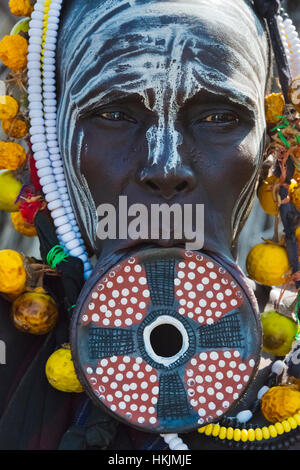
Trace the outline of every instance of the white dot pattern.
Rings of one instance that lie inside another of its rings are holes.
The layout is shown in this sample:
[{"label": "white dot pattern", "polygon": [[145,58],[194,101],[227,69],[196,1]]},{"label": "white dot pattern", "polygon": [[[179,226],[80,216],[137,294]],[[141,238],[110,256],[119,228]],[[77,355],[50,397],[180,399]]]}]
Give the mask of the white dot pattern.
[{"label": "white dot pattern", "polygon": [[192,397],[190,404],[199,414],[199,424],[203,423],[220,416],[226,412],[228,407],[237,399],[241,392],[246,386],[253,371],[255,362],[252,358],[248,362],[243,362],[238,350],[217,350],[212,351],[203,352],[194,356],[189,362],[186,367],[184,380],[188,391],[188,397]]},{"label": "white dot pattern", "polygon": [[94,288],[90,294],[87,307],[80,318],[81,324],[86,325],[92,322],[98,326],[103,327],[114,327],[127,328],[142,321],[145,317],[150,300],[150,293],[147,285],[146,272],[134,256],[122,263],[114,267]]},{"label": "white dot pattern", "polygon": [[86,366],[85,374],[96,396],[100,398],[102,402],[112,410],[121,416],[126,418],[131,422],[146,425],[153,427],[158,424],[156,409],[155,405],[157,404],[159,391],[158,382],[158,376],[156,370],[149,365],[141,358],[135,358],[127,356],[113,357],[100,360],[94,372],[91,366]]},{"label": "white dot pattern", "polygon": [[[177,272],[174,279],[174,291],[180,305],[179,313],[196,321],[200,324],[209,325],[215,323],[227,313],[240,306],[244,303],[243,296],[239,288],[228,273],[217,263],[202,255],[197,254],[193,252],[185,252],[185,261],[180,262],[177,266]],[[185,298],[191,299],[191,302],[186,302]]]}]

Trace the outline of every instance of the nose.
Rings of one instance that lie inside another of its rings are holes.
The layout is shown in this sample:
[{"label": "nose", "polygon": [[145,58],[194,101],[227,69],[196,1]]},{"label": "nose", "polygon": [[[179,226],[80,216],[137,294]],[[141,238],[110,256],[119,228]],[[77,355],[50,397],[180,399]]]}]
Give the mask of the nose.
[{"label": "nose", "polygon": [[166,169],[159,164],[154,164],[149,166],[143,170],[140,176],[140,182],[146,189],[167,200],[169,200],[179,194],[192,191],[196,185],[196,179],[192,169],[185,165],[181,164],[170,170],[166,171]]}]

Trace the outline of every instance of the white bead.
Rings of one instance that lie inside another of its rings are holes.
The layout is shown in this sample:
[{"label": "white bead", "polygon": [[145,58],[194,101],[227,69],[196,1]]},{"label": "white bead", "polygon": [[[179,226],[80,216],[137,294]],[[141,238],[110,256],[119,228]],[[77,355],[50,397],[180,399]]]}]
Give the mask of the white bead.
[{"label": "white bead", "polygon": [[49,164],[49,163],[47,159],[43,159],[35,161],[35,166],[37,170],[43,168],[50,165]]},{"label": "white bead", "polygon": [[51,175],[47,175],[45,176],[40,178],[40,182],[41,186],[45,186],[55,182],[55,180],[53,176]]},{"label": "white bead", "polygon": [[[55,227],[59,227],[68,223],[68,217],[64,215],[65,216],[56,217],[58,218],[54,217],[53,217],[54,221],[54,223]],[[53,214],[51,215],[53,216]]]},{"label": "white bead", "polygon": [[47,150],[47,147],[45,143],[41,142],[40,143],[36,143],[32,145],[32,148],[33,152],[39,151],[42,150]]},{"label": "white bead", "polygon": [[182,442],[183,443],[176,445],[174,448],[173,446],[173,450],[188,450],[188,446]]},{"label": "white bead", "polygon": [[56,192],[57,188],[57,187],[56,183],[53,183],[43,186],[43,191],[46,195],[48,194],[52,194],[50,193]]},{"label": "white bead", "polygon": [[55,146],[53,148],[51,144],[51,147],[49,144],[49,152],[52,156],[54,153],[54,155],[58,153],[60,151],[59,147]]},{"label": "white bead", "polygon": [[162,436],[163,438],[168,445],[170,441],[174,438],[178,436],[178,434],[171,433],[169,434],[161,434],[161,438]]},{"label": "white bead", "polygon": [[33,78],[40,78],[41,76],[40,70],[35,70],[36,69],[32,70],[28,70],[27,73],[28,79],[31,80]]},{"label": "white bead", "polygon": [[83,253],[84,251],[84,250],[81,246],[79,247],[78,247],[74,249],[70,250],[71,255],[75,257],[77,257]]},{"label": "white bead", "polygon": [[60,199],[59,193],[56,189],[56,191],[51,192],[47,194],[46,194],[45,198],[47,202],[51,202],[57,199],[61,200]]},{"label": "white bead", "polygon": [[57,30],[50,30],[48,31],[47,32],[47,37],[57,37]]},{"label": "white bead", "polygon": [[50,119],[45,119],[45,126],[47,127],[56,126],[56,120],[54,119],[48,120]]},{"label": "white bead", "polygon": [[56,120],[56,113],[45,113],[45,119],[50,120]]},{"label": "white bead", "polygon": [[54,113],[56,111],[56,107],[57,103],[55,98],[51,97],[52,98],[48,97],[47,98],[44,94],[44,101],[45,111],[47,108],[45,107],[51,107],[55,108],[53,109]]},{"label": "white bead", "polygon": [[41,45],[42,39],[42,37],[38,35],[33,35],[30,39],[30,44],[36,44]]},{"label": "white bead", "polygon": [[29,52],[27,55],[27,59],[28,63],[31,63],[31,61],[40,61],[40,54],[37,52]]},{"label": "white bead", "polygon": [[239,422],[241,423],[245,423],[249,421],[252,417],[253,415],[251,411],[249,410],[245,410],[240,412],[239,412],[236,417]]},{"label": "white bead", "polygon": [[48,203],[48,207],[49,211],[50,211],[54,210],[58,208],[62,205],[60,200],[56,199],[58,200],[50,201],[52,202]]},{"label": "white bead", "polygon": [[285,363],[283,361],[279,360],[278,360],[274,362],[272,366],[272,372],[276,374],[277,375],[281,375],[285,368]]},{"label": "white bead", "polygon": [[41,96],[42,92],[42,86],[39,84],[35,85],[31,84],[28,86],[28,90],[27,90],[29,95],[34,94],[40,94]]},{"label": "white bead", "polygon": [[44,50],[44,59],[49,58],[55,58],[55,51],[46,50],[45,52]]},{"label": "white bead", "polygon": [[56,229],[56,232],[60,235],[61,235],[68,232],[72,231],[72,226],[68,223],[66,224],[61,226]]},{"label": "white bead", "polygon": [[76,237],[75,233],[71,231],[72,232],[69,232],[65,234],[61,235],[61,238],[64,243],[66,243],[72,240]]},{"label": "white bead", "polygon": [[49,73],[54,72],[55,72],[56,68],[54,64],[44,64],[43,68],[44,74],[44,76]]},{"label": "white bead", "polygon": [[38,29],[42,30],[43,26],[43,21],[40,19],[32,19],[29,24],[29,27],[32,28]]},{"label": "white bead", "polygon": [[[40,53],[41,49],[41,47],[39,45],[35,44],[29,44],[28,47],[28,52],[31,53],[31,52],[36,53]],[[28,66],[32,66],[32,62],[29,63],[31,64],[27,64],[28,71],[29,70],[31,70],[31,67]],[[39,67],[38,68],[39,71],[40,69],[40,62],[38,62]],[[33,68],[37,68],[38,67],[33,67]],[[36,62],[35,60],[34,63]]]},{"label": "white bead", "polygon": [[265,393],[269,390],[269,387],[265,386],[264,386],[258,391],[257,398],[260,400]]},{"label": "white bead", "polygon": [[63,180],[65,179],[64,174],[63,172],[58,174],[54,173],[56,174],[56,180],[59,181]]},{"label": "white bead", "polygon": [[76,248],[80,247],[80,243],[75,237],[74,239],[66,243],[66,245],[67,249],[71,251],[72,250]]},{"label": "white bead", "polygon": [[[32,19],[43,20],[44,15],[43,14],[42,12],[35,10],[34,10],[31,15],[31,17]],[[31,21],[29,24],[31,28]]]},{"label": "white bead", "polygon": [[31,102],[30,99],[30,95],[29,97],[29,110],[32,111],[38,110],[42,111],[42,102],[40,101]]},{"label": "white bead", "polygon": [[172,439],[169,443],[169,446],[172,451],[176,445],[181,444],[182,444],[182,442],[181,437],[180,439],[177,435],[177,437]]},{"label": "white bead", "polygon": [[42,94],[40,93],[30,93],[29,98],[31,102],[41,102],[42,100]]},{"label": "white bead", "polygon": [[40,143],[41,142],[45,142],[46,140],[45,135],[43,134],[34,134],[36,135],[32,135],[30,139],[32,144]]},{"label": "white bead", "polygon": [[61,189],[64,188],[66,188],[67,185],[65,180],[59,180],[61,181],[57,181],[57,185],[59,189],[59,190],[61,194]]},{"label": "white bead", "polygon": [[56,154],[58,149],[59,150],[57,146],[58,145],[57,140],[52,140],[48,139],[48,145],[50,153],[51,153],[51,150],[56,149],[56,153],[55,151]]},{"label": "white bead", "polygon": [[44,133],[45,130],[43,126],[31,126],[29,130],[31,135],[37,134],[41,134]]},{"label": "white bead", "polygon": [[44,86],[44,92],[55,92],[56,89],[55,86]]},{"label": "white bead", "polygon": [[40,86],[42,85],[42,81],[40,77],[33,77],[28,80],[29,87],[30,86]]},{"label": "white bead", "polygon": [[50,166],[48,166],[43,168],[42,168],[37,171],[37,173],[39,177],[40,178],[44,176],[50,175],[52,174],[52,170]]},{"label": "white bead", "polygon": [[56,37],[52,36],[48,36],[47,34],[46,44],[48,45],[49,44],[56,44]]},{"label": "white bead", "polygon": [[39,109],[32,109],[29,111],[29,115],[30,119],[34,119],[36,118],[41,120],[42,122],[43,118],[43,114],[41,110]]},{"label": "white bead", "polygon": [[39,28],[30,27],[28,33],[28,34],[30,38],[33,37],[38,37],[42,38],[42,30]]},{"label": "white bead", "polygon": [[43,151],[39,151],[35,152],[34,156],[35,160],[45,160],[43,159],[47,160],[47,161],[50,167],[49,155],[47,151],[41,150]]},{"label": "white bead", "polygon": [[47,92],[45,91],[43,95],[44,99],[47,100],[55,100],[55,105],[56,103],[56,94],[53,92]]}]

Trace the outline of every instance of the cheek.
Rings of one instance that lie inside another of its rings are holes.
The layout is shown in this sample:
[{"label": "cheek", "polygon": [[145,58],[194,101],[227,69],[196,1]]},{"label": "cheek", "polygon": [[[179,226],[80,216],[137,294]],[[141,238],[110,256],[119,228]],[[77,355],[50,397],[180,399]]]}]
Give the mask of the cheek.
[{"label": "cheek", "polygon": [[121,193],[135,173],[133,154],[136,152],[126,137],[120,133],[117,140],[115,132],[112,134],[108,131],[101,131],[94,125],[90,123],[82,126],[78,131],[82,136],[82,140],[80,154],[80,169],[86,180],[96,205],[105,202],[110,202],[116,199]]},{"label": "cheek", "polygon": [[260,159],[261,147],[257,143],[251,132],[242,139],[233,140],[226,136],[223,140],[222,144],[215,145],[213,150],[209,151],[210,158],[208,159],[201,151],[201,157],[197,164],[198,166],[199,179],[200,183],[213,198],[217,206],[222,209],[226,206],[233,208],[236,201],[243,190],[257,171]]}]

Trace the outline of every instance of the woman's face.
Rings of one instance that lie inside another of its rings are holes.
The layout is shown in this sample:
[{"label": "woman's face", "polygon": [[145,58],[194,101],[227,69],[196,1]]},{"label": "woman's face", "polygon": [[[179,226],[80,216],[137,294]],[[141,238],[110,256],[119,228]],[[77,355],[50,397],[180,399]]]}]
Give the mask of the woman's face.
[{"label": "woman's face", "polygon": [[[118,210],[119,196],[126,196],[128,207],[136,203],[143,204],[149,212],[152,204],[204,205],[204,249],[230,256],[232,241],[236,234],[242,217],[249,208],[259,169],[264,139],[264,98],[267,75],[267,49],[261,28],[246,5],[235,6],[232,1],[211,3],[205,0],[198,1],[140,2],[132,6],[123,2],[116,2],[126,6],[112,17],[100,6],[92,10],[88,21],[82,16],[82,26],[74,40],[65,41],[67,25],[62,30],[58,52],[60,56],[59,117],[58,127],[60,143],[66,157],[67,176],[72,200],[84,237],[95,252],[105,255],[137,245],[137,240],[124,239],[102,240],[96,236],[97,220],[96,208],[101,204],[110,203]],[[171,228],[170,240],[154,240],[162,247],[186,242],[175,238]],[[72,57],[72,65],[66,65],[67,58]]]}]

